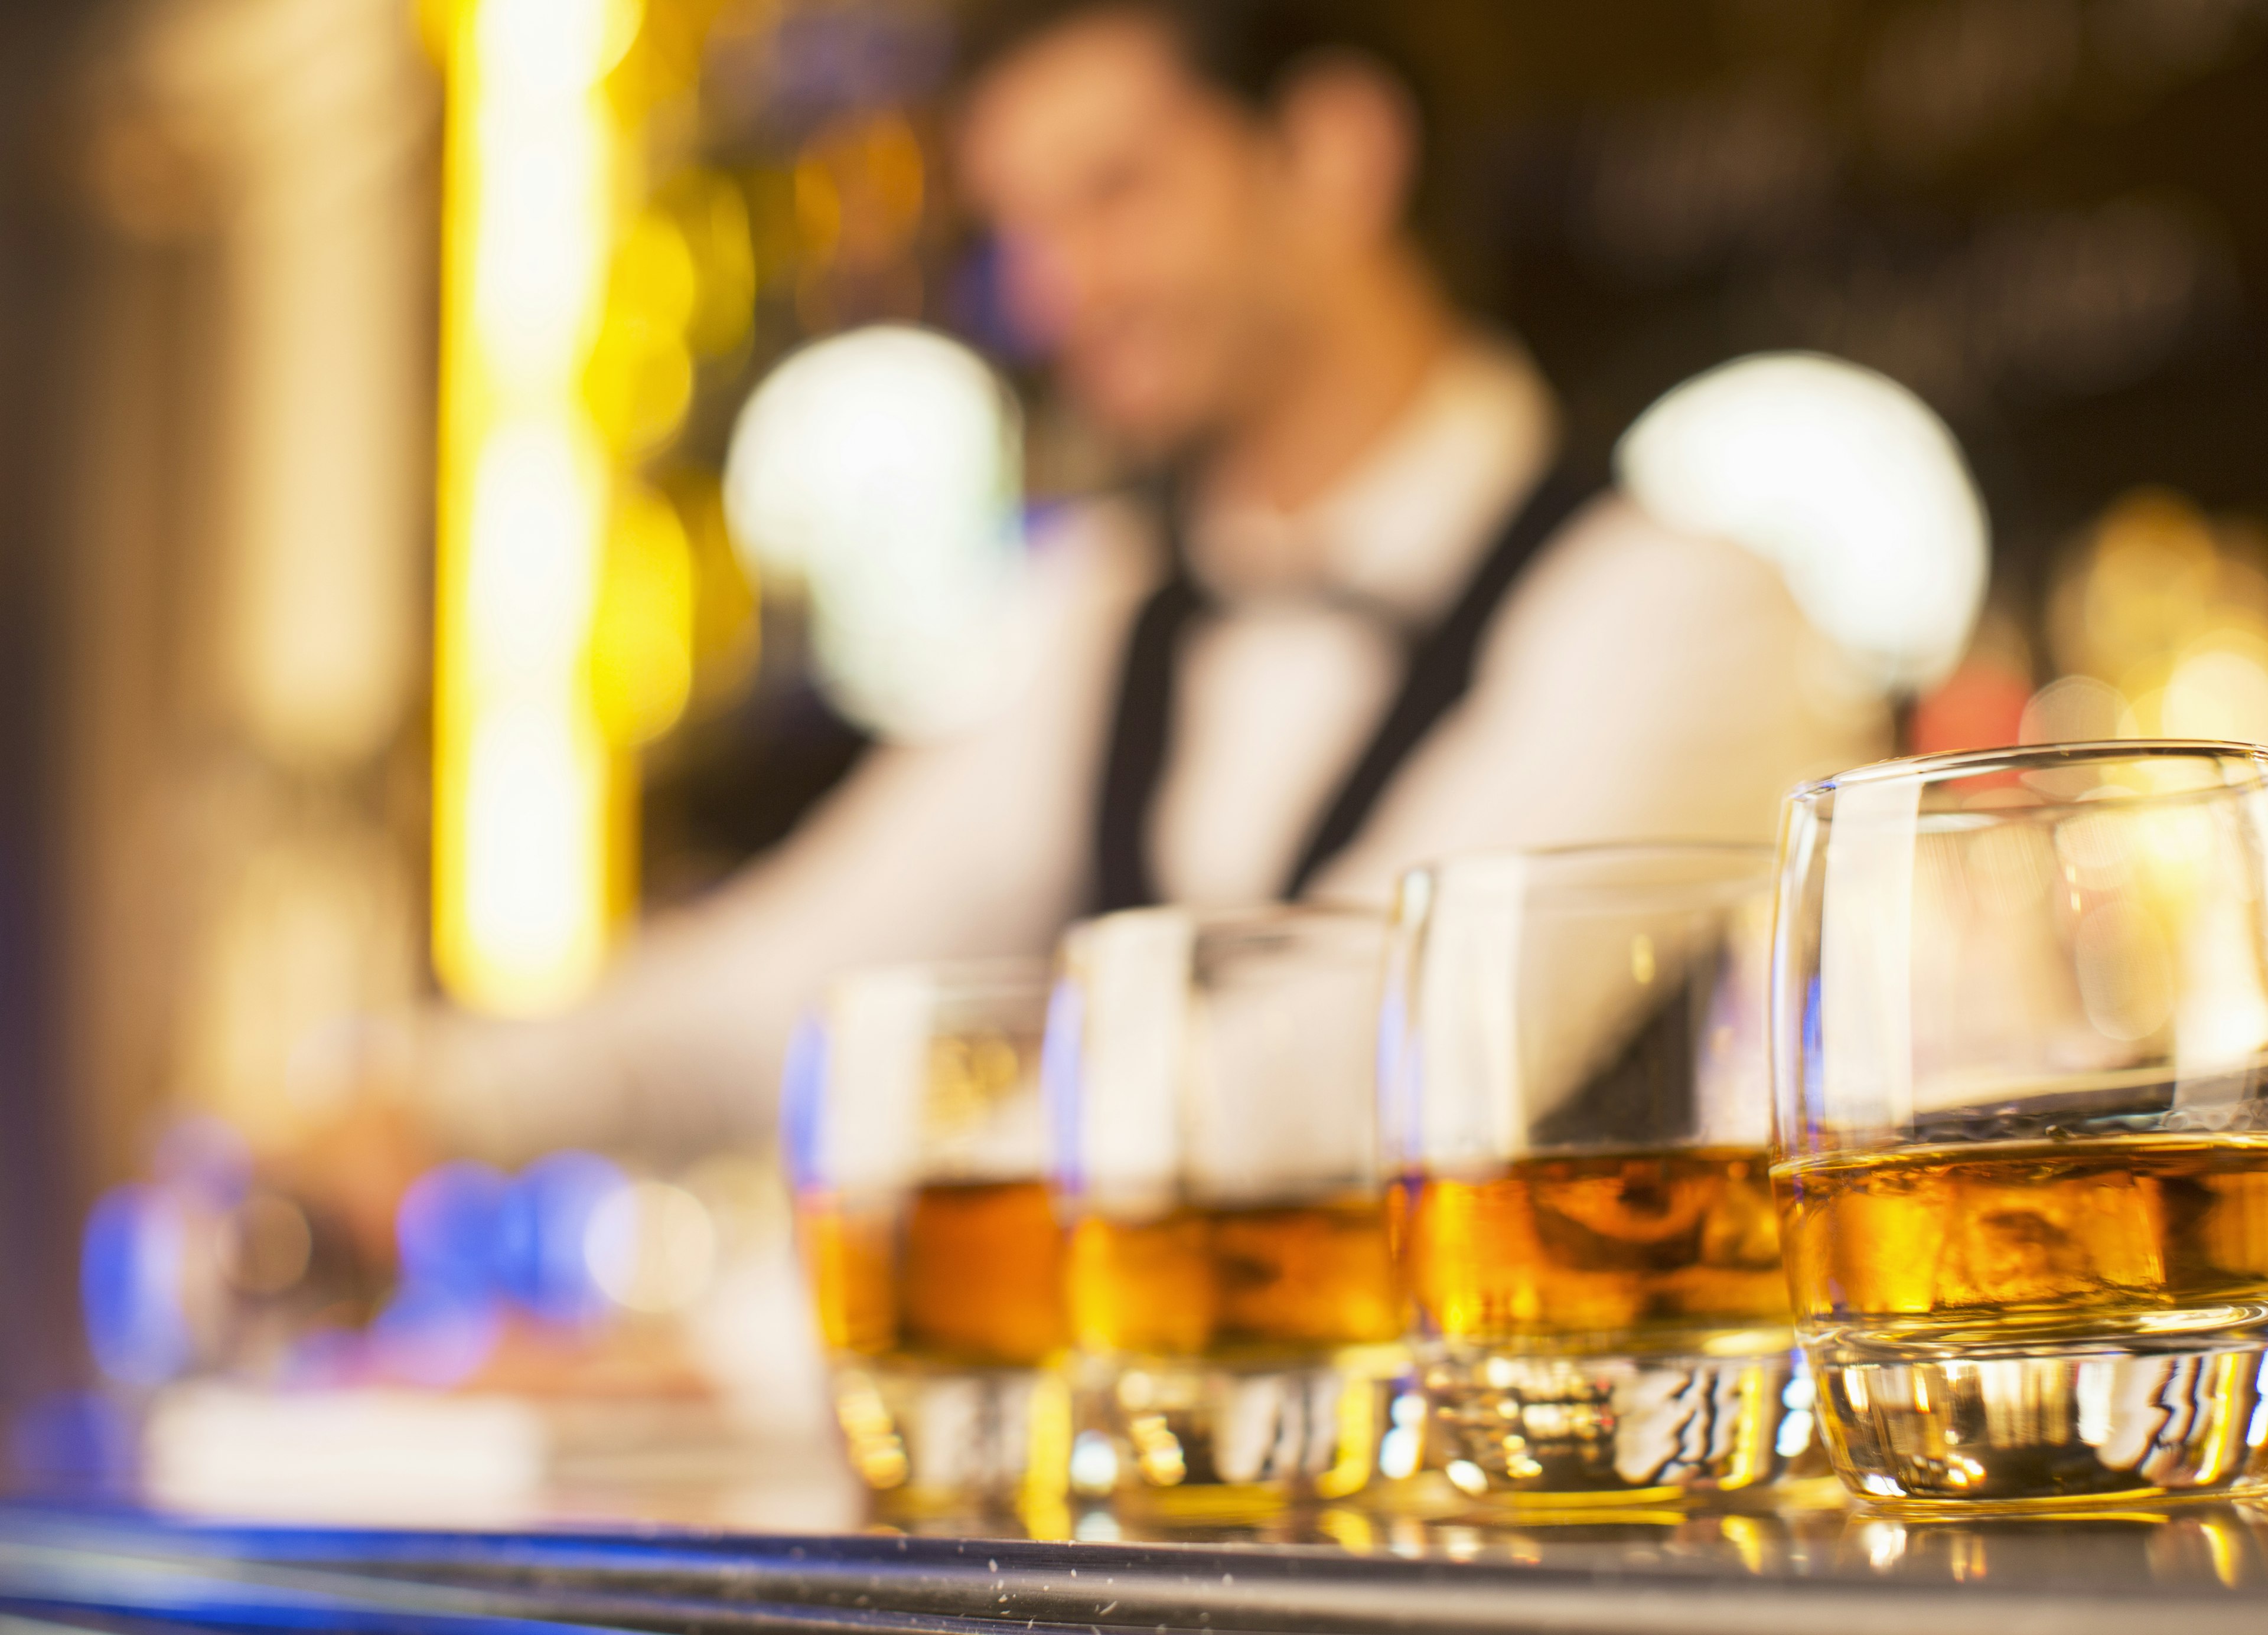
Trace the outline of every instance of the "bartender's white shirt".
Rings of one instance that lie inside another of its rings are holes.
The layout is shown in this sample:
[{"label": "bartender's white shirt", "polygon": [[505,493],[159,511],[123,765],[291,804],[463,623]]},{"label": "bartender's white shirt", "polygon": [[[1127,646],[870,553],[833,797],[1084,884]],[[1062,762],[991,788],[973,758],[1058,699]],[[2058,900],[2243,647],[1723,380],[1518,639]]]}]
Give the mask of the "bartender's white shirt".
[{"label": "bartender's white shirt", "polygon": [[[1127,634],[1164,567],[1152,523],[1123,502],[1075,507],[1034,542],[1042,647],[1032,679],[987,723],[943,743],[879,748],[781,845],[701,905],[652,925],[594,1001],[568,1017],[522,1024],[444,1024],[432,1031],[422,1085],[431,1111],[457,1140],[506,1157],[567,1142],[650,1147],[662,1155],[768,1130],[781,1052],[796,1012],[832,972],[873,961],[1042,952],[1087,904],[1097,797]],[[1794,782],[1878,758],[1889,743],[1887,700],[1799,611],[1775,568],[1737,545],[1675,535],[1614,493],[1580,511],[1522,574],[1484,638],[1472,689],[1407,760],[1355,840],[1321,872],[1312,895],[1383,902],[1408,863],[1466,851],[1627,839],[1771,839],[1780,796]],[[1399,686],[1406,640],[1444,612],[1554,455],[1557,432],[1548,390],[1522,355],[1502,342],[1474,341],[1445,359],[1390,435],[1326,497],[1292,516],[1198,503],[1187,541],[1193,571],[1216,599],[1183,642],[1168,759],[1148,839],[1159,888],[1173,899],[1205,904],[1262,901],[1279,893],[1302,844]]]}]

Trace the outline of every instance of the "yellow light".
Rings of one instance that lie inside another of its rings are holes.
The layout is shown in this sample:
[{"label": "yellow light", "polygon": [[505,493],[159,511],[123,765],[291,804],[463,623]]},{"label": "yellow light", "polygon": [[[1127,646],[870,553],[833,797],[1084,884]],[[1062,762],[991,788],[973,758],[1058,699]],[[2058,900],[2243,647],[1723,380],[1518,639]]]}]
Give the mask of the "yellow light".
[{"label": "yellow light", "polygon": [[654,447],[678,429],[690,404],[694,385],[694,362],[686,335],[700,299],[699,271],[684,231],[668,214],[651,210],[629,228],[615,253],[605,319],[585,374],[585,394],[597,422],[614,447],[633,453]]},{"label": "yellow light", "polygon": [[2166,683],[2161,710],[2162,730],[2174,736],[2268,743],[2268,641],[2238,626],[2213,630],[2181,656]]},{"label": "yellow light", "polygon": [[682,330],[692,319],[699,296],[698,270],[685,230],[667,215],[656,211],[643,216],[626,235],[615,257],[615,275],[625,304],[660,327]]},{"label": "yellow light", "polygon": [[590,623],[596,570],[600,480],[577,455],[571,427],[506,423],[495,429],[479,451],[473,476],[464,593],[466,679],[482,695],[556,694],[571,682]]},{"label": "yellow light", "polygon": [[725,177],[698,172],[679,188],[681,232],[696,268],[696,301],[688,326],[688,337],[696,350],[709,356],[721,356],[737,347],[748,333],[757,284],[752,227],[747,202],[740,187]]},{"label": "yellow light", "polygon": [[595,972],[605,942],[604,885],[606,868],[605,750],[584,711],[530,702],[486,711],[470,737],[462,822],[465,873],[463,913],[467,945],[479,962],[464,972],[468,995],[499,1011],[536,1010],[579,988]]},{"label": "yellow light", "polygon": [[569,1001],[594,977],[606,950],[627,803],[594,691],[593,641],[612,495],[600,434],[584,400],[585,379],[603,325],[623,143],[601,83],[637,29],[635,0],[468,0],[449,19],[442,436],[438,528],[434,867],[436,963],[446,986],[465,1003],[498,1011],[535,1012]]},{"label": "yellow light", "polygon": [[584,99],[621,56],[637,31],[642,8],[619,0],[476,0],[472,8],[473,37],[487,93],[500,102],[577,101]]},{"label": "yellow light", "polygon": [[594,319],[601,290],[606,230],[603,186],[608,143],[592,108],[572,106],[482,110],[478,139],[482,175],[475,217],[474,320],[484,362],[504,385],[541,392],[558,387],[575,366],[583,329]]},{"label": "yellow light", "polygon": [[680,427],[691,401],[694,385],[694,361],[680,331],[660,326],[633,312],[611,314],[593,354],[585,380],[585,396],[597,423],[612,445],[630,454],[649,450],[666,440]]},{"label": "yellow light", "polygon": [[609,546],[592,648],[593,686],[600,716],[611,742],[623,749],[651,741],[676,723],[691,697],[694,676],[695,570],[690,540],[677,511],[666,501],[647,490],[633,488],[623,495]]}]

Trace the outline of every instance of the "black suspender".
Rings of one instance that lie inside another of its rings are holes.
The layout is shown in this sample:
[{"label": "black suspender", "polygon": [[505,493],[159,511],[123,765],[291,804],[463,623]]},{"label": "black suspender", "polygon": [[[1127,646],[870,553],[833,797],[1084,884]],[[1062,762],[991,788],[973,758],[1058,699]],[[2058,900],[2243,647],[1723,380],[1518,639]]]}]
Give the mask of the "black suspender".
[{"label": "black suspender", "polygon": [[[1481,640],[1522,568],[1570,517],[1606,486],[1602,464],[1570,457],[1548,473],[1512,516],[1447,612],[1412,644],[1401,689],[1303,847],[1284,892],[1286,898],[1299,897],[1323,866],[1354,838],[1407,758],[1469,688]],[[1171,576],[1142,606],[1127,644],[1096,828],[1096,905],[1102,913],[1159,900],[1146,852],[1149,819],[1168,755],[1181,640],[1189,625],[1208,605],[1181,551],[1177,518],[1168,512],[1174,549]]]},{"label": "black suspender", "polygon": [[1127,646],[1102,788],[1096,835],[1096,900],[1099,913],[1144,905],[1159,900],[1150,869],[1146,837],[1149,818],[1165,770],[1176,688],[1179,646],[1185,627],[1207,605],[1204,593],[1181,567],[1178,550],[1173,575],[1144,605],[1132,627]]},{"label": "black suspender", "polygon": [[1284,892],[1287,899],[1300,897],[1321,869],[1355,837],[1399,769],[1438,722],[1468,693],[1482,639],[1522,568],[1578,508],[1599,493],[1604,483],[1577,461],[1565,460],[1547,474],[1514,513],[1450,610],[1413,648],[1401,691],[1303,848]]}]

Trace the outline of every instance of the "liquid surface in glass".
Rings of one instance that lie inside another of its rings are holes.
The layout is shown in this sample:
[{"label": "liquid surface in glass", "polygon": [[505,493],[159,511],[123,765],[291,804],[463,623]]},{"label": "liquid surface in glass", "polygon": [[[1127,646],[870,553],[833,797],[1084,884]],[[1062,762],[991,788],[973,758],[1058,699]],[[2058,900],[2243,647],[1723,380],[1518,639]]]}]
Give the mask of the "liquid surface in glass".
[{"label": "liquid surface in glass", "polygon": [[1061,1349],[1070,1338],[1064,1294],[1063,1238],[1047,1185],[1038,1181],[935,1184],[918,1188],[902,1209],[848,1206],[829,1195],[808,1195],[798,1202],[798,1230],[825,1342],[836,1353],[997,1366],[1037,1365]]},{"label": "liquid surface in glass", "polygon": [[1697,1147],[1526,1158],[1486,1177],[1416,1179],[1401,1191],[1401,1260],[1424,1331],[1449,1340],[1481,1342],[1611,1334],[1640,1339],[1653,1330],[1664,1342],[1696,1331],[1786,1324],[1789,1311],[1766,1155],[1762,1149]]},{"label": "liquid surface in glass", "polygon": [[2162,1330],[2167,1314],[2268,1300],[2268,1135],[2141,1135],[1956,1143],[1798,1161],[1778,1170],[1792,1286],[1800,1318],[1884,1337],[2005,1338],[2009,1332],[2113,1333],[2127,1324]]},{"label": "liquid surface in glass", "polygon": [[1399,1339],[1403,1330],[1382,1202],[1360,1198],[1302,1205],[1178,1209],[1164,1216],[1132,1222],[1088,1215],[1074,1230],[1070,1251],[1073,1325],[1082,1345],[1102,1351],[1185,1357],[1305,1351]]}]

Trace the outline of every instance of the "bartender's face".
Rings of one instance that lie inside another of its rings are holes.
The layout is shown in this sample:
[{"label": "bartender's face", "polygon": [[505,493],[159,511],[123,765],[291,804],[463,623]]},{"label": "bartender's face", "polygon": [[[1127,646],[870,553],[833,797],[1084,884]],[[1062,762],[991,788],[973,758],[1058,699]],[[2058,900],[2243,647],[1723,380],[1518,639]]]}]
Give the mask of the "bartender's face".
[{"label": "bartender's face", "polygon": [[1217,429],[1270,378],[1314,305],[1329,234],[1318,235],[1278,126],[1198,78],[1182,61],[1164,26],[1136,11],[1099,11],[1067,22],[1018,49],[975,86],[961,133],[962,171],[971,200],[996,230],[1005,257],[1007,297],[1019,326],[1055,358],[1071,391],[1105,426],[1145,451],[1168,450]]}]

